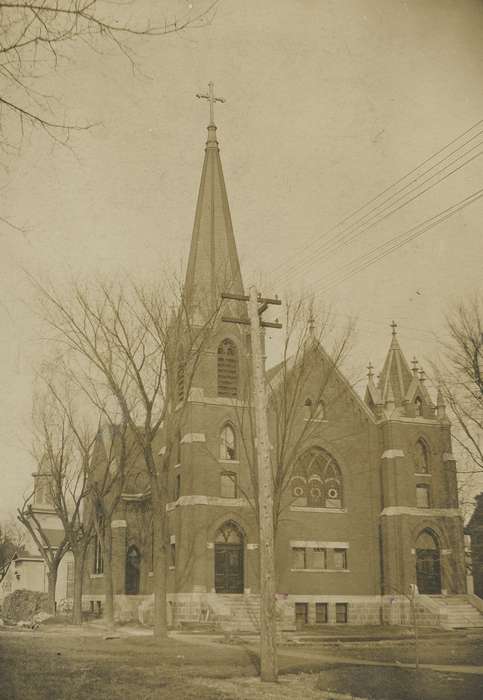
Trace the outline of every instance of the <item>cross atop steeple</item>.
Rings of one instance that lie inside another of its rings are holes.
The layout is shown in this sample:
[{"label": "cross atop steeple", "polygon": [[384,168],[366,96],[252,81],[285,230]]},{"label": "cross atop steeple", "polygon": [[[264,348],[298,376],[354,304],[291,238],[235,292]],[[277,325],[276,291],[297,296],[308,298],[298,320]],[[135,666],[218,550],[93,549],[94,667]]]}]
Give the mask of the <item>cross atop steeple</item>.
[{"label": "cross atop steeple", "polygon": [[392,330],[392,335],[395,336],[396,336],[397,332],[397,328],[398,324],[393,320],[391,324],[390,323]]},{"label": "cross atop steeple", "polygon": [[227,101],[223,98],[217,97],[214,94],[214,83],[209,81],[208,88],[208,94],[202,94],[198,93],[195,97],[202,99],[207,99],[210,104],[210,122],[209,126],[215,126],[214,117],[214,103],[217,102],[224,103]]}]

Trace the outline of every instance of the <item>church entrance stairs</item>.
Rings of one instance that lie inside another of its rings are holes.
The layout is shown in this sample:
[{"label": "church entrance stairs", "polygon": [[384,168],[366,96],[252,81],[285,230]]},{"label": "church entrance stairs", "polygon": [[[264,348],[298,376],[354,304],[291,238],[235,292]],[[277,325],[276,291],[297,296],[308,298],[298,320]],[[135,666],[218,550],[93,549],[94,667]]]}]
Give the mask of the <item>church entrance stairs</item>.
[{"label": "church entrance stairs", "polygon": [[483,628],[483,600],[478,600],[476,596],[470,595],[463,594],[459,595],[445,595],[419,596],[418,601],[419,605],[432,612],[439,621],[438,625],[446,629]]}]

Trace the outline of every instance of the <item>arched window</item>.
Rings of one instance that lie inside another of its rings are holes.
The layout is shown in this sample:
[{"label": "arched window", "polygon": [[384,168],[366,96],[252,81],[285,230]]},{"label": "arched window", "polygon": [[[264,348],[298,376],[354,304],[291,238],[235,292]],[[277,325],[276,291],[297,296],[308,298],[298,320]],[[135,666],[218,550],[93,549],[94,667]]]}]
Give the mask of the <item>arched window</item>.
[{"label": "arched window", "polygon": [[220,474],[220,496],[223,498],[237,498],[237,474],[233,472],[225,472],[225,471]]},{"label": "arched window", "polygon": [[217,358],[217,371],[218,395],[222,397],[233,398],[238,397],[238,355],[236,345],[229,339],[224,339],[218,347]]},{"label": "arched window", "polygon": [[326,501],[325,503],[326,507],[338,508],[342,507],[342,482],[340,470],[337,464],[332,459],[327,466],[325,472],[324,477],[325,495]]},{"label": "arched window", "polygon": [[236,448],[236,439],[234,430],[230,424],[225,424],[222,429],[220,435],[220,460],[233,461],[237,459]]},{"label": "arched window", "polygon": [[415,400],[415,413],[416,417],[422,417],[423,415],[423,403],[420,397],[418,395]]},{"label": "arched window", "polygon": [[227,521],[220,527],[216,534],[215,539],[215,543],[224,544],[243,544],[243,535],[239,527],[235,522],[231,521]]},{"label": "arched window", "polygon": [[178,351],[177,362],[176,386],[177,402],[183,402],[185,395],[185,364],[184,351],[181,345]]},{"label": "arched window", "polygon": [[176,434],[175,456],[175,460],[177,466],[181,464],[181,448],[182,442],[181,432],[178,430]]},{"label": "arched window", "polygon": [[131,545],[128,549],[126,555],[125,582],[125,593],[129,595],[135,595],[139,594],[141,557],[138,549],[135,545]]},{"label": "arched window", "polygon": [[304,401],[305,416],[306,420],[324,420],[326,416],[325,415],[325,405],[322,400],[314,401],[309,397]]},{"label": "arched window", "polygon": [[430,489],[429,484],[417,484],[416,489],[416,504],[418,508],[428,508],[431,506]]},{"label": "arched window", "polygon": [[437,538],[433,531],[426,529],[421,532],[417,538],[415,543],[416,563],[416,581],[419,593],[432,595],[441,593],[441,575],[440,552],[440,546]]},{"label": "arched window", "polygon": [[93,574],[101,574],[104,572],[103,549],[101,540],[103,535],[104,529],[104,524],[101,518],[99,522],[99,528],[98,526],[99,534],[96,529],[94,536],[94,559]]},{"label": "arched window", "polygon": [[415,469],[416,473],[429,473],[429,450],[428,446],[424,440],[420,438],[416,443],[415,448]]},{"label": "arched window", "polygon": [[307,505],[307,482],[306,478],[300,475],[297,475],[292,478],[291,483],[291,489],[293,501],[294,505]]},{"label": "arched window", "polygon": [[297,464],[291,481],[293,504],[298,505],[318,508],[343,508],[343,488],[341,471],[335,459],[327,452],[320,448],[312,448],[301,457]]}]

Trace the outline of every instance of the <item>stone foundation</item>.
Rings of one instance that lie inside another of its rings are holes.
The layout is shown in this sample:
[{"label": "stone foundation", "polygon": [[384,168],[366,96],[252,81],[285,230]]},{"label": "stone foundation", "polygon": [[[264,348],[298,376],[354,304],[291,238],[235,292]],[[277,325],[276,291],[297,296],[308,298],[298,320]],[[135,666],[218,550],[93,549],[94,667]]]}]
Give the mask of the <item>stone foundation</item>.
[{"label": "stone foundation", "polygon": [[[321,628],[325,625],[341,624],[375,626],[379,625],[414,626],[414,618],[409,598],[402,596],[328,596],[306,595],[278,595],[276,611],[278,628],[282,631],[296,630],[295,609],[296,603],[304,603],[307,607],[307,626]],[[251,593],[229,595],[201,592],[168,594],[168,626],[179,627],[186,624],[214,626],[224,631],[237,632],[259,632],[260,596]],[[135,621],[148,626],[153,625],[154,599],[152,595],[116,595],[114,601],[115,620],[119,622]],[[417,596],[415,604],[417,627],[449,627],[448,614],[445,605],[430,596]],[[83,610],[101,614],[104,607],[104,595],[84,595],[83,600]],[[316,621],[316,607],[318,603],[326,604],[327,618],[326,622]],[[347,622],[336,621],[336,607],[339,602],[346,605]]]}]

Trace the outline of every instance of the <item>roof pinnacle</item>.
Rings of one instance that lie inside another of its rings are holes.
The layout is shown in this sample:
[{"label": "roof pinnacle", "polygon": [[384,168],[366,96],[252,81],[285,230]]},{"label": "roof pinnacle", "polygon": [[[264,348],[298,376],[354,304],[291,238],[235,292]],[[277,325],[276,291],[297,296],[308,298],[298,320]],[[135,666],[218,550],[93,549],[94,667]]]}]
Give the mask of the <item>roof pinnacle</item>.
[{"label": "roof pinnacle", "polygon": [[411,362],[412,366],[412,372],[415,377],[417,376],[418,372],[418,361],[416,357],[414,356]]},{"label": "roof pinnacle", "polygon": [[390,325],[392,329],[392,334],[394,338],[397,334],[397,330],[398,324],[393,320],[391,324]]},{"label": "roof pinnacle", "polygon": [[373,379],[374,375],[374,366],[373,366],[371,361],[369,361],[369,363],[367,367],[368,371],[367,376],[370,381]]}]

